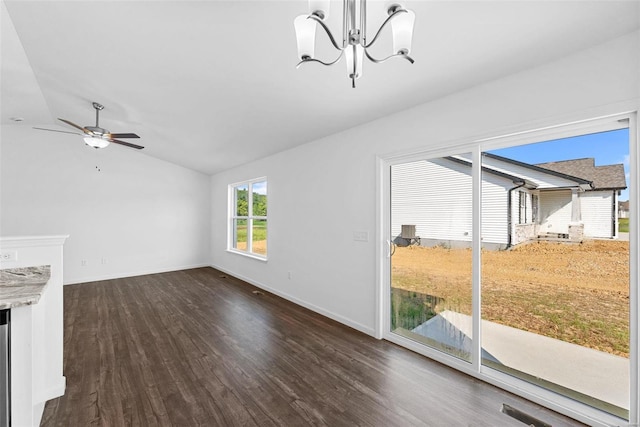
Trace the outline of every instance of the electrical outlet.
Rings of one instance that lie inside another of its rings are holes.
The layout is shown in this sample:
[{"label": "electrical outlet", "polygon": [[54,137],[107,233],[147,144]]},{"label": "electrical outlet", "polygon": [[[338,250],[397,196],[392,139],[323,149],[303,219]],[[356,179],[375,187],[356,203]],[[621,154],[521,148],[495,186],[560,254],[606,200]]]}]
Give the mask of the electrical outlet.
[{"label": "electrical outlet", "polygon": [[81,260],[81,266],[86,266],[88,265],[88,261],[86,260]]},{"label": "electrical outlet", "polygon": [[109,263],[108,262],[107,258],[104,258],[104,256],[101,260],[101,264],[105,265],[105,264]]},{"label": "electrical outlet", "polygon": [[288,279],[291,279],[292,278],[292,274],[289,270],[288,275]]},{"label": "electrical outlet", "polygon": [[2,251],[0,254],[0,261],[7,262],[12,262],[17,261],[17,251],[10,251],[6,250],[8,251]]}]

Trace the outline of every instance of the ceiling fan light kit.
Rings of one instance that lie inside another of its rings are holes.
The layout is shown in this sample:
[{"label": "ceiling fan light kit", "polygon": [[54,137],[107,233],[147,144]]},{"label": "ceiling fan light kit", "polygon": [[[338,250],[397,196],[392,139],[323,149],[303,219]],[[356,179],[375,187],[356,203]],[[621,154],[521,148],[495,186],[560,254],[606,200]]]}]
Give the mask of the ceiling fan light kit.
[{"label": "ceiling fan light kit", "polygon": [[105,148],[110,144],[110,140],[104,139],[98,136],[84,136],[83,139],[86,145],[96,148]]},{"label": "ceiling fan light kit", "polygon": [[[297,67],[309,62],[315,62],[327,66],[337,63],[344,56],[346,61],[347,73],[352,82],[352,87],[355,88],[355,80],[362,76],[362,65],[364,57],[375,63],[381,63],[395,57],[402,58],[414,64],[414,60],[410,56],[415,16],[414,12],[403,7],[399,4],[392,4],[387,7],[387,17],[377,30],[373,38],[369,41],[366,31],[367,0],[360,0],[358,9],[355,0],[343,0],[343,20],[342,39],[338,42],[326,24],[330,9],[330,0],[309,0],[309,14],[297,16],[294,20],[294,27],[296,32],[299,62]],[[317,27],[322,28],[326,33],[333,47],[340,52],[338,57],[332,61],[323,61],[314,57],[315,49],[315,36]],[[393,53],[385,58],[379,59],[373,57],[367,50],[376,43],[382,31],[390,23],[393,39]]]},{"label": "ceiling fan light kit", "polygon": [[83,127],[65,119],[59,118],[57,119],[83,132],[82,134],[72,132],[60,131],[52,129],[36,128],[34,129],[75,134],[78,135],[82,135],[84,143],[97,149],[107,147],[110,143],[114,143],[137,149],[142,149],[145,147],[135,144],[122,141],[115,138],[139,138],[139,136],[134,133],[112,133],[105,129],[99,126],[99,112],[104,109],[104,106],[94,101],[92,105],[96,112],[96,122],[95,126],[87,126]]}]

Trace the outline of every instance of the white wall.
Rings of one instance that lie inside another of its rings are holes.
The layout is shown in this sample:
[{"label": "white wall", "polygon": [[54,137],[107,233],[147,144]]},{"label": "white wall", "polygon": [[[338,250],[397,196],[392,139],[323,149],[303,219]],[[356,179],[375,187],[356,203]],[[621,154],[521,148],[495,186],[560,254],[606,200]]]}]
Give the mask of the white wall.
[{"label": "white wall", "polygon": [[[70,234],[64,247],[64,280],[65,284],[172,270],[209,264],[210,205],[209,176],[150,157],[134,150],[114,145],[102,150],[96,150],[84,145],[78,136],[34,130],[27,125],[16,124],[1,127],[0,212],[0,236]],[[82,260],[87,260],[87,266],[80,265]],[[145,141],[146,145],[151,146],[153,141]]]},{"label": "white wall", "polygon": [[[412,109],[216,175],[212,177],[212,264],[220,268],[368,333],[374,334],[376,322],[376,239],[382,241],[386,238],[376,233],[376,156],[472,141],[479,137],[497,135],[606,114],[638,108],[640,91],[638,57],[640,50],[640,35],[635,33],[552,63],[495,81]],[[269,260],[264,262],[226,252],[227,184],[260,176],[267,176],[269,183]],[[369,242],[353,241],[353,231],[369,231]]]}]

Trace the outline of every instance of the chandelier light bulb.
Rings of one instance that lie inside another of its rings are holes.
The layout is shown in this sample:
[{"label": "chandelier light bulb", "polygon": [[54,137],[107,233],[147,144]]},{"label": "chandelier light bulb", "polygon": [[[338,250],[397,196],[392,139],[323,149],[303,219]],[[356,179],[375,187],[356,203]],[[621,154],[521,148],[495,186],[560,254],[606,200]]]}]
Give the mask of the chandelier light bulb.
[{"label": "chandelier light bulb", "polygon": [[[345,51],[347,71],[349,78],[351,78],[353,83],[352,84],[355,88],[355,80],[361,77],[362,73],[362,69],[364,49],[360,44],[348,45]],[[355,56],[353,55],[355,50]]]},{"label": "chandelier light bulb", "polygon": [[392,32],[393,36],[393,52],[397,54],[402,52],[408,55],[411,51],[412,40],[415,18],[415,14],[413,11],[407,10],[407,12],[398,14],[396,18],[391,21]]},{"label": "chandelier light bulb", "polygon": [[312,58],[314,57],[315,43],[315,36],[317,23],[313,19],[309,19],[307,15],[300,15],[294,19],[294,27],[296,32],[298,52],[298,59]]}]

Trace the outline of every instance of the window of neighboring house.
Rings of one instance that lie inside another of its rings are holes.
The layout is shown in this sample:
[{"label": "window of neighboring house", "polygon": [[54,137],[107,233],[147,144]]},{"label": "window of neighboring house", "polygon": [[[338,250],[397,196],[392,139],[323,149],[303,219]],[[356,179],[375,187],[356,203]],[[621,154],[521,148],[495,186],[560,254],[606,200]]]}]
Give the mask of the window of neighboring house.
[{"label": "window of neighboring house", "polygon": [[538,198],[540,197],[536,194],[532,194],[532,222],[535,223],[538,221],[538,207],[539,203]]},{"label": "window of neighboring house", "polygon": [[267,182],[266,177],[234,184],[229,186],[229,192],[231,204],[230,208],[229,235],[229,250],[266,259],[267,253]]},{"label": "window of neighboring house", "polygon": [[519,191],[519,224],[525,224],[527,219],[526,216],[526,209],[527,193],[521,191],[520,193]]}]

